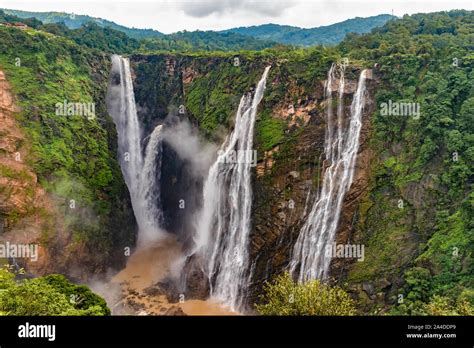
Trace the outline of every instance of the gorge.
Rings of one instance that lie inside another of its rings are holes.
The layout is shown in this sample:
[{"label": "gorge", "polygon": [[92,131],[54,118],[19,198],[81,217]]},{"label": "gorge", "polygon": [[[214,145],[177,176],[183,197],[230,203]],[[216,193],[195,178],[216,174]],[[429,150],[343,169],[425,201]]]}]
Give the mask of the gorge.
[{"label": "gorge", "polygon": [[[263,98],[266,80],[271,67],[267,67],[253,94],[243,94],[236,112],[233,131],[227,136],[207,174],[202,178],[201,207],[195,211],[194,232],[192,228],[177,237],[178,243],[184,245],[179,249],[186,254],[168,261],[169,267],[182,274],[154,279],[156,284],[165,280],[172,283],[171,288],[175,294],[170,296],[189,294],[187,280],[179,282],[178,279],[188,278],[189,262],[196,264],[202,274],[198,284],[192,285],[203,289],[199,299],[204,300],[208,297],[232,311],[244,313],[248,310],[248,298],[253,276],[254,261],[249,259],[250,247],[249,235],[252,228],[252,168],[249,155],[233,156],[229,153],[246,154],[253,151],[254,130],[258,107]],[[309,279],[321,278],[327,273],[329,266],[325,251],[333,242],[343,201],[352,181],[355,169],[359,143],[359,136],[362,126],[362,113],[367,96],[365,90],[366,70],[361,72],[349,110],[345,110],[343,97],[345,92],[344,65],[338,66],[333,63],[329,69],[328,78],[325,82],[325,100],[322,101],[327,109],[322,115],[326,124],[325,137],[325,161],[330,162],[322,178],[321,192],[316,192],[316,200],[308,210],[310,214],[302,216],[300,222],[303,226],[294,246],[292,258],[287,261],[287,266],[294,273],[296,265],[300,265],[299,281],[303,282]],[[136,108],[130,107],[131,112],[122,107],[120,113],[122,125],[116,121],[119,131],[118,144],[129,144],[123,148],[122,153],[135,153],[134,147],[140,151],[135,157],[139,159],[143,150],[149,158],[149,148],[154,149],[156,145],[153,140],[157,131],[162,125],[156,126],[149,136],[138,131],[128,133],[119,130],[128,128],[126,120],[132,125],[138,124]],[[142,214],[139,210],[147,206],[134,203],[134,208],[139,227],[139,235],[154,229],[140,223]],[[134,103],[132,92],[123,92],[117,95],[121,105]],[[146,176],[136,175],[135,182],[126,181],[133,198],[134,186],[141,187]],[[154,173],[157,188],[148,180],[145,186],[160,193],[161,173]],[[131,74],[127,63],[125,71],[126,78],[120,78],[121,88],[127,87]],[[333,115],[332,92],[335,87],[338,97],[336,120]],[[133,146],[142,143],[135,137],[150,138],[148,146]],[[155,208],[153,216],[160,216],[163,221],[170,217]],[[158,171],[169,166],[160,156]],[[122,169],[126,178],[129,164],[122,161]],[[160,204],[162,197],[154,196],[150,203]],[[183,244],[190,236],[192,240],[191,247]],[[337,68],[340,75],[337,80],[334,76]],[[186,258],[187,267],[182,264],[182,257]],[[168,143],[169,151],[173,151],[173,146]],[[112,57],[123,62],[124,58]],[[178,155],[174,160],[183,161]],[[309,254],[312,261],[306,261]],[[138,168],[147,167],[139,164]]]}]

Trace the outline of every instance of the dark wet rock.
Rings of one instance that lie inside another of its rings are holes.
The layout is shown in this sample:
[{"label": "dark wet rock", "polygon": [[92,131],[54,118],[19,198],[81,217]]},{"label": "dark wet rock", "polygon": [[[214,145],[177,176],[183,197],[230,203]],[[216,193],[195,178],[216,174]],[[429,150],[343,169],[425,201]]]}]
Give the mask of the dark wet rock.
[{"label": "dark wet rock", "polygon": [[162,292],[166,297],[167,301],[170,303],[175,303],[179,302],[181,293],[178,289],[175,283],[175,281],[168,279],[163,279],[165,280],[158,282],[155,286],[160,288]]},{"label": "dark wet rock", "polygon": [[200,259],[195,256],[191,256],[186,262],[184,269],[183,276],[181,280],[181,284],[185,291],[183,291],[186,300],[191,299],[197,299],[204,300],[208,298],[210,289],[209,288],[209,284],[208,277],[204,274]]},{"label": "dark wet rock", "polygon": [[372,283],[368,282],[363,282],[362,284],[362,288],[371,298],[374,297],[375,291],[374,285]]},{"label": "dark wet rock", "polygon": [[186,316],[186,315],[182,309],[178,306],[173,306],[169,308],[167,308],[169,309],[165,311],[167,312],[164,312],[164,315],[171,316]]},{"label": "dark wet rock", "polygon": [[160,286],[156,285],[154,285],[144,289],[144,294],[148,296],[155,296],[164,295],[164,291],[163,290]]},{"label": "dark wet rock", "polygon": [[377,280],[377,282],[375,284],[376,288],[383,290],[388,288],[393,284],[390,281],[385,278],[384,278]]},{"label": "dark wet rock", "polygon": [[134,299],[128,298],[127,301],[127,305],[133,309],[134,311],[139,312],[144,310],[145,309],[145,305],[141,303],[135,301]]}]

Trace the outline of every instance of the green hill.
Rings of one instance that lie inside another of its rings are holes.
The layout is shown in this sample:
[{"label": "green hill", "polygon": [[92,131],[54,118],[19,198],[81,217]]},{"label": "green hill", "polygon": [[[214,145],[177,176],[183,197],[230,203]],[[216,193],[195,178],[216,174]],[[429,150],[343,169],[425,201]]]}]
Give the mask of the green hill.
[{"label": "green hill", "polygon": [[60,12],[33,12],[7,9],[3,9],[4,12],[9,15],[13,15],[24,19],[27,18],[35,18],[45,24],[54,23],[63,23],[70,29],[77,29],[87,23],[92,22],[101,27],[114,29],[123,32],[132,38],[139,39],[146,37],[159,37],[163,35],[161,32],[151,29],[145,29],[129,28],[104,19],[92,17],[85,15],[79,15]]},{"label": "green hill", "polygon": [[390,19],[396,17],[386,14],[364,18],[358,17],[334,24],[310,29],[274,24],[268,24],[256,26],[233,28],[217,32],[213,31],[196,31],[192,32],[184,31],[167,35],[152,29],[145,29],[129,28],[107,20],[84,15],[78,15],[61,12],[36,12],[2,9],[8,15],[13,15],[23,19],[34,18],[46,24],[57,23],[63,23],[70,29],[78,29],[91,21],[100,27],[113,29],[122,32],[135,39],[154,38],[159,38],[164,40],[157,40],[147,45],[155,48],[176,50],[190,47],[194,50],[228,50],[243,49],[256,50],[269,47],[276,43],[307,46],[320,44],[327,45],[333,45],[342,41],[347,33],[366,33],[377,27],[382,26]]},{"label": "green hill", "polygon": [[364,18],[359,17],[351,19],[338,23],[327,26],[307,29],[298,27],[273,24],[268,24],[256,26],[234,28],[223,31],[227,33],[231,32],[262,39],[274,41],[278,43],[300,45],[307,46],[320,44],[327,45],[331,45],[336,44],[343,40],[347,33],[369,33],[373,28],[382,26],[389,20],[396,17],[386,14],[380,15]]},{"label": "green hill", "polygon": [[274,46],[275,42],[251,37],[235,33],[222,33],[211,31],[184,31],[166,35],[150,29],[131,29],[106,20],[86,16],[82,16],[56,12],[31,12],[11,10],[0,10],[0,22],[14,22],[21,21],[32,27],[58,35],[67,37],[79,44],[109,52],[120,53],[129,53],[140,48],[146,51],[159,51],[163,50],[176,51],[216,51],[259,50]]}]

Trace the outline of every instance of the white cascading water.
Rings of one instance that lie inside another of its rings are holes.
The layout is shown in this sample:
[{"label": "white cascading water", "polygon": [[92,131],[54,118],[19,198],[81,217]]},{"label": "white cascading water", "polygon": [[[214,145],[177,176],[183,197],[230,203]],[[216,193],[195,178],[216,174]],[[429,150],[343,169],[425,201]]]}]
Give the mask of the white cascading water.
[{"label": "white cascading water", "polygon": [[251,177],[251,161],[247,160],[234,163],[225,163],[228,158],[232,157],[232,153],[243,154],[249,154],[253,147],[254,127],[258,105],[262,99],[265,88],[266,80],[270,67],[266,67],[252,99],[250,95],[244,95],[241,99],[236,116],[234,129],[221,148],[218,158],[210,168],[203,190],[203,205],[198,222],[195,240],[197,252],[202,256],[206,263],[207,271],[211,286],[211,297],[227,305],[234,311],[241,311],[249,281],[248,238],[251,227],[251,206],[252,200]]},{"label": "white cascading water", "polygon": [[161,209],[161,203],[160,190],[161,170],[162,152],[162,125],[157,125],[151,134],[145,152],[145,157],[140,179],[139,191],[140,203],[143,205],[140,211],[140,225],[141,237],[143,240],[150,241],[162,236],[160,225],[163,223],[163,213]]},{"label": "white cascading water", "polygon": [[123,175],[131,196],[132,205],[139,229],[139,244],[161,238],[163,233],[159,226],[162,221],[162,213],[160,207],[159,178],[161,163],[162,140],[161,133],[161,125],[157,126],[150,136],[145,152],[145,159],[142,153],[142,133],[137,114],[130,68],[129,59],[116,55],[112,55],[112,71],[119,74],[120,80],[120,86],[109,86],[108,96],[109,111],[117,128],[118,138],[118,154]]},{"label": "white cascading water", "polygon": [[339,70],[340,76],[339,80],[337,118],[336,125],[333,118],[332,93],[336,67],[334,63],[329,70],[326,84],[327,116],[327,123],[325,149],[325,155],[329,165],[324,171],[321,190],[301,230],[294,247],[290,267],[290,271],[295,277],[297,274],[299,283],[312,279],[322,279],[327,276],[331,259],[326,254],[326,248],[333,243],[338,224],[344,198],[352,183],[359,144],[359,138],[362,125],[362,116],[365,98],[366,69],[361,72],[357,88],[351,106],[349,129],[344,131],[343,113],[344,71],[343,66]]},{"label": "white cascading water", "polygon": [[112,55],[112,71],[118,73],[120,77],[119,95],[113,94],[114,102],[118,102],[119,107],[110,110],[118,133],[118,152],[121,166],[124,178],[132,196],[132,202],[139,191],[140,175],[143,164],[143,158],[141,148],[141,131],[137,115],[136,107],[129,63],[128,59],[122,57],[117,55]]},{"label": "white cascading water", "polygon": [[328,77],[325,86],[325,93],[327,108],[326,136],[325,137],[325,153],[326,159],[330,160],[333,159],[333,155],[334,135],[333,136],[334,130],[333,107],[332,88],[335,78],[334,74],[337,66],[336,64],[332,64],[328,73]]}]

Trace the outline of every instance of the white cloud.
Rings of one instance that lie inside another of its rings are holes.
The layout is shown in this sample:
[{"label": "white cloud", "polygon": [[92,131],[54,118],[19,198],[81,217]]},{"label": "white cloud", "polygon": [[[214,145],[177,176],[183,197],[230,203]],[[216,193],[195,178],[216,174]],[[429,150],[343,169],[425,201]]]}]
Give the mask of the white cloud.
[{"label": "white cloud", "polygon": [[126,26],[141,28],[151,28],[167,33],[183,30],[220,30],[240,26],[246,26],[273,23],[290,25],[308,28],[331,24],[355,17],[366,17],[384,13],[391,13],[392,9],[395,15],[411,14],[419,12],[430,12],[454,9],[473,9],[473,0],[313,0],[176,0],[72,0],[68,1],[48,0],[41,1],[35,0],[0,0],[0,7],[34,11],[59,11],[70,12],[104,18]]},{"label": "white cloud", "polygon": [[177,2],[180,9],[186,14],[192,17],[206,17],[212,14],[217,14],[226,15],[252,13],[262,15],[264,16],[277,17],[281,15],[285,9],[292,7],[296,2],[292,0],[283,1],[259,0],[190,0]]}]

